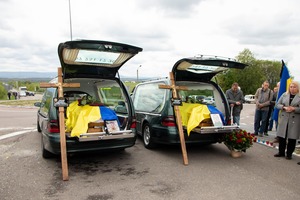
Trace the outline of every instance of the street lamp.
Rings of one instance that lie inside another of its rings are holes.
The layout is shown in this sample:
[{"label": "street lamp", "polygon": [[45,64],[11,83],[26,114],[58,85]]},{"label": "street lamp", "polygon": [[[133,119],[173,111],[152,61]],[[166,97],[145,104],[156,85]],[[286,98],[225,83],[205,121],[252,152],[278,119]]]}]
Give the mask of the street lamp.
[{"label": "street lamp", "polygon": [[139,80],[138,72],[140,67],[142,67],[142,65],[138,65],[140,66],[137,68],[137,83]]}]

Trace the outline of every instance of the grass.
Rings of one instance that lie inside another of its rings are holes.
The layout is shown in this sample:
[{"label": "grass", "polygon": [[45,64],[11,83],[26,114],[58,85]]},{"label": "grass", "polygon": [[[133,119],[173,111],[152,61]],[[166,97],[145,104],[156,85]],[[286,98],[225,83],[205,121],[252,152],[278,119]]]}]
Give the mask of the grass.
[{"label": "grass", "polygon": [[15,106],[34,106],[34,103],[40,101],[38,100],[7,100],[3,101],[0,101],[0,105]]}]

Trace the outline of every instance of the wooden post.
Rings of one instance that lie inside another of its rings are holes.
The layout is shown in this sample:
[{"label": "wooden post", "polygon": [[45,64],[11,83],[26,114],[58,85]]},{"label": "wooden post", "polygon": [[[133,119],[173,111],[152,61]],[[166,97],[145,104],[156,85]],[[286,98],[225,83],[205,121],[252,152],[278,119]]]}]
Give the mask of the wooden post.
[{"label": "wooden post", "polygon": [[[184,165],[188,165],[188,159],[187,154],[185,141],[183,129],[182,124],[181,113],[180,115],[179,107],[178,105],[174,105],[174,108],[176,120],[180,138],[181,148],[182,152],[183,160]],[[181,86],[176,86],[175,83],[174,77],[172,72],[170,72],[170,77],[171,85],[159,85],[159,88],[162,89],[171,89],[172,91],[172,95],[173,99],[178,99],[177,92],[176,90],[187,90],[187,87]]]},{"label": "wooden post", "polygon": [[[59,117],[60,137],[61,156],[62,168],[62,176],[64,181],[65,181],[69,180],[68,171],[67,154],[66,143],[65,124],[64,112],[64,108],[63,106],[59,106]],[[80,83],[63,83],[62,74],[62,69],[60,68],[58,68],[58,83],[40,83],[40,87],[42,88],[57,87],[58,89],[58,99],[63,99],[64,97],[63,92],[63,88],[66,87],[70,87],[75,88],[80,87]]]}]

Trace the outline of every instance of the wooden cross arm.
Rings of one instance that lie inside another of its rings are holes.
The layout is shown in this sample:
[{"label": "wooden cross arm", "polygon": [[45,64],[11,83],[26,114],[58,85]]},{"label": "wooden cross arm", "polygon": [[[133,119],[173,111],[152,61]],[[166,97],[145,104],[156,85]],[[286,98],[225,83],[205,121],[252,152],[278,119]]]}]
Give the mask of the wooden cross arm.
[{"label": "wooden cross arm", "polygon": [[80,87],[80,83],[62,83],[64,84],[58,83],[48,83],[42,82],[41,84],[40,82],[40,87],[43,88],[51,88],[63,86],[62,87],[74,88],[78,88]]},{"label": "wooden cross arm", "polygon": [[187,90],[189,89],[185,86],[181,86],[169,85],[158,84],[160,85],[158,85],[160,89],[170,89],[183,90]]}]

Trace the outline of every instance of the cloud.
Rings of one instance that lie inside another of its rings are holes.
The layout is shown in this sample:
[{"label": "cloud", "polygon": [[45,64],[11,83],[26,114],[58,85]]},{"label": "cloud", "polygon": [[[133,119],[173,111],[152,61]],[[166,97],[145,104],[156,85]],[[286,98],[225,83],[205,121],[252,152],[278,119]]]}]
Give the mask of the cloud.
[{"label": "cloud", "polygon": [[[151,77],[159,76],[166,77],[176,61],[184,57],[188,57],[200,54],[234,57],[245,48],[250,49],[258,59],[280,60],[284,59],[291,67],[293,76],[300,77],[299,72],[294,68],[299,67],[298,51],[300,53],[300,17],[298,11],[300,2],[295,0],[252,1],[226,0],[151,0],[147,1],[131,0],[112,0],[108,1],[88,0],[71,0],[72,39],[89,39],[113,41],[142,47],[144,50],[122,67],[120,74],[135,76],[137,68],[142,65],[139,69],[140,75]],[[50,1],[30,0],[25,1],[13,0],[0,1],[1,10],[0,15],[0,67],[0,71],[56,71],[59,64],[57,49],[59,43],[71,40],[71,35],[68,0],[54,0]]]}]

